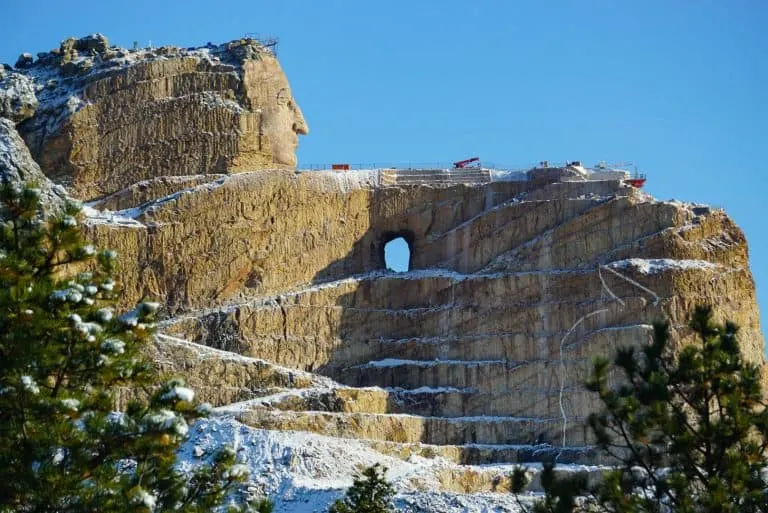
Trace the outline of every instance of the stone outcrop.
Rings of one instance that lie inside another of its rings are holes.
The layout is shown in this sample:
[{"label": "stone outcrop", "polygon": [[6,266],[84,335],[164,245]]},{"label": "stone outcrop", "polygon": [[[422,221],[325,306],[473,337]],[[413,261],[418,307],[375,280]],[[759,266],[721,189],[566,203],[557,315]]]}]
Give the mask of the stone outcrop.
[{"label": "stone outcrop", "polygon": [[[744,236],[723,212],[703,206],[657,201],[620,181],[540,182],[533,180],[488,183],[481,185],[381,187],[374,172],[300,173],[285,171],[260,171],[215,178],[195,185],[129,209],[131,223],[119,224],[91,217],[88,233],[98,244],[118,249],[128,299],[151,295],[164,300],[170,317],[163,324],[164,332],[198,344],[333,378],[344,387],[295,393],[262,391],[230,412],[246,423],[271,429],[303,430],[367,440],[441,445],[463,453],[473,444],[498,445],[502,455],[509,445],[580,448],[590,443],[582,427],[584,419],[599,403],[582,387],[595,355],[610,355],[620,345],[648,343],[652,321],[670,319],[676,344],[688,344],[687,316],[697,303],[714,303],[717,315],[742,325],[742,349],[751,361],[762,364],[764,349]],[[399,234],[407,238],[412,252],[410,272],[396,273],[384,270],[383,245]],[[490,450],[489,461],[504,459]]]},{"label": "stone outcrop", "polygon": [[[68,186],[70,193],[78,199],[91,200],[111,194],[142,180],[163,177],[295,166],[296,135],[307,133],[307,126],[275,56],[253,39],[237,40],[224,45],[189,49],[170,47],[128,50],[110,46],[103,36],[95,35],[84,38],[64,40],[58,49],[41,55],[34,62],[24,61],[19,73],[12,73],[3,83],[14,80],[25,87],[26,96],[0,96],[1,113],[11,111],[16,122],[26,119],[19,128],[34,156],[49,177]],[[34,84],[34,94],[29,95],[30,81]]]},{"label": "stone outcrop", "polygon": [[[76,198],[93,200],[86,209],[86,234],[95,244],[118,251],[124,306],[149,297],[163,302],[165,317],[150,355],[164,372],[184,375],[202,398],[246,423],[271,430],[296,430],[357,439],[389,455],[441,457],[457,465],[549,460],[598,462],[582,421],[599,403],[583,386],[595,355],[610,356],[618,346],[647,344],[654,320],[669,319],[676,348],[692,341],[686,318],[696,304],[712,303],[717,317],[739,323],[744,356],[762,366],[764,346],[744,235],[723,211],[700,205],[658,201],[628,184],[621,173],[591,174],[579,166],[534,169],[527,173],[501,174],[486,170],[435,173],[429,180],[419,171],[295,172],[296,137],[307,129],[274,54],[251,39],[196,49],[123,50],[110,46],[103,36],[65,40],[60,48],[35,60],[23,59],[14,82],[34,83],[35,101],[0,101],[0,168],[10,179],[43,181],[59,202],[63,185]],[[440,486],[453,491],[503,490],[505,466],[487,472],[457,467],[441,471]],[[386,271],[384,246],[402,236],[410,248],[409,272]],[[37,164],[16,132],[15,123],[23,135]]]},{"label": "stone outcrop", "polygon": [[6,118],[11,120],[16,123],[23,121],[33,116],[38,105],[38,103],[35,93],[34,81],[25,75],[7,70],[0,63],[0,118]]},{"label": "stone outcrop", "polygon": [[16,130],[11,120],[0,117],[0,181],[21,184],[25,183],[36,186],[41,192],[41,200],[45,210],[51,212],[59,210],[63,207],[66,196],[64,188],[51,182],[45,175],[30,154],[26,146]]}]

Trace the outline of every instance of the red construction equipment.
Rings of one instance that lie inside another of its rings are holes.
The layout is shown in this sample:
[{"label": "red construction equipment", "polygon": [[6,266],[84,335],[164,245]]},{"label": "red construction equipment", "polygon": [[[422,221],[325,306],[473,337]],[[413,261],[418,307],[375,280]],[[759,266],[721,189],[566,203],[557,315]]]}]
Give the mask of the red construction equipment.
[{"label": "red construction equipment", "polygon": [[470,167],[469,164],[476,162],[478,162],[478,167],[479,165],[479,161],[480,161],[479,157],[472,157],[472,158],[455,162],[453,164],[454,168],[458,168],[458,169]]},{"label": "red construction equipment", "polygon": [[630,178],[626,180],[627,183],[636,188],[642,188],[646,181],[646,175],[637,171],[637,167],[635,165],[634,172]]}]

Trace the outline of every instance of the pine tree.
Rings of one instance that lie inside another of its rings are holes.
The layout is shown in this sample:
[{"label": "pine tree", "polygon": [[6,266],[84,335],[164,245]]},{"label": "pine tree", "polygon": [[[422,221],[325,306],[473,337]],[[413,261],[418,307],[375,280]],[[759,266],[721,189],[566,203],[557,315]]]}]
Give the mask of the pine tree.
[{"label": "pine tree", "polygon": [[353,480],[353,486],[349,488],[344,499],[337,500],[329,509],[329,513],[389,513],[394,511],[393,503],[394,491],[391,485],[385,478],[386,468],[382,468],[379,463],[367,468]]},{"label": "pine tree", "polygon": [[[70,201],[60,214],[43,217],[39,189],[4,183],[0,189],[0,322],[0,512],[139,512],[162,511],[207,512],[220,505],[233,486],[247,478],[247,468],[236,464],[232,449],[220,451],[210,463],[184,472],[178,469],[175,452],[187,434],[189,423],[205,413],[205,405],[196,404],[193,392],[178,379],[156,386],[159,380],[152,366],[139,352],[151,335],[158,304],[145,302],[120,315],[115,312],[119,291],[112,275],[115,269],[115,252],[99,251],[84,242],[80,227],[80,206]],[[144,391],[149,400],[131,400],[123,411],[115,411],[115,393],[119,386]]]},{"label": "pine tree", "polygon": [[[582,494],[581,507],[588,511],[628,512],[727,513],[768,511],[765,474],[768,463],[768,415],[761,386],[760,368],[742,359],[737,338],[737,326],[729,322],[721,326],[713,322],[711,307],[697,307],[689,324],[699,341],[684,347],[677,356],[669,347],[669,327],[667,323],[655,324],[652,344],[642,348],[626,348],[618,351],[614,363],[620,375],[618,386],[608,384],[610,367],[606,359],[598,359],[587,387],[598,394],[604,406],[603,411],[590,416],[589,425],[596,438],[598,448],[617,463],[617,468],[605,475],[601,483],[588,489],[584,483],[574,488],[572,479],[552,479],[545,484],[546,500],[537,505],[537,511],[573,511],[577,496]],[[515,474],[515,492],[521,492],[524,483],[522,472]]]}]

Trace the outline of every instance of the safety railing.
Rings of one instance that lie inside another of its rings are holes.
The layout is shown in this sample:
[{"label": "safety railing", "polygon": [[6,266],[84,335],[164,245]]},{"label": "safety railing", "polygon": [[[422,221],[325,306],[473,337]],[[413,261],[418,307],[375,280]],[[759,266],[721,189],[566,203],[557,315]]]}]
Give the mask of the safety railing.
[{"label": "safety railing", "polygon": [[[371,163],[315,164],[303,167],[297,172],[318,171],[333,171],[341,173],[349,171],[361,171],[376,172],[378,183],[383,186],[429,183],[436,184],[477,184],[498,181],[525,181],[529,179],[528,171],[545,168],[554,169],[562,169],[574,163],[545,162],[523,167],[500,165],[483,161],[482,166],[454,167],[453,163],[439,162],[411,162],[403,163],[379,162]],[[596,180],[631,178],[641,175],[624,170],[604,166],[586,167],[576,164]]]},{"label": "safety railing", "polygon": [[[509,166],[486,162],[482,162],[482,166],[470,166],[462,168],[455,168],[452,162],[396,162],[342,163],[335,162],[333,163],[326,163],[302,165],[299,166],[299,171],[319,171],[334,170],[334,167],[344,166],[345,170],[384,170],[388,169],[401,170],[429,170],[476,169],[499,169],[507,171],[526,171],[537,166],[533,165],[525,167]],[[558,167],[554,165],[550,167]]]}]

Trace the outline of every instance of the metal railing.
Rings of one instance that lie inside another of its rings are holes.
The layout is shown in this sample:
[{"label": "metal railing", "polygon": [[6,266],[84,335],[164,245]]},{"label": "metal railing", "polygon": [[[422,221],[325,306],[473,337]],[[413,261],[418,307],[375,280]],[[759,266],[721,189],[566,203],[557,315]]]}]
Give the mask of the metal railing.
[{"label": "metal railing", "polygon": [[[349,170],[380,170],[384,169],[407,170],[430,170],[453,169],[486,169],[516,172],[522,172],[537,168],[542,168],[542,163],[538,162],[523,166],[484,161],[480,162],[481,166],[472,166],[461,168],[455,168],[453,162],[438,161],[426,162],[393,162],[387,161],[362,163],[346,162],[339,162],[302,165],[298,171],[332,170],[332,166],[341,164],[349,166]],[[567,167],[573,163],[565,161],[561,162],[548,161],[545,167],[554,169]],[[581,166],[588,171],[595,172],[602,172],[620,169],[603,167],[597,165],[593,167]],[[624,168],[620,170],[630,172]]]},{"label": "metal railing", "polygon": [[[496,180],[505,181],[524,181],[529,180],[528,171],[542,168],[542,162],[523,167],[510,166],[487,162],[483,162],[481,166],[458,168],[454,167],[453,163],[441,162],[416,162],[396,163],[390,162],[346,163],[314,164],[297,169],[298,172],[313,171],[333,171],[339,173],[350,171],[372,171],[377,173],[377,180],[379,184],[384,186],[391,185],[421,183],[444,183],[448,184],[469,183],[488,183]],[[593,167],[582,166],[583,169],[598,176],[621,172],[627,173],[629,179],[638,176],[646,176],[626,170],[597,165]],[[544,168],[551,169],[561,169],[568,166],[571,162],[547,162]]]}]

